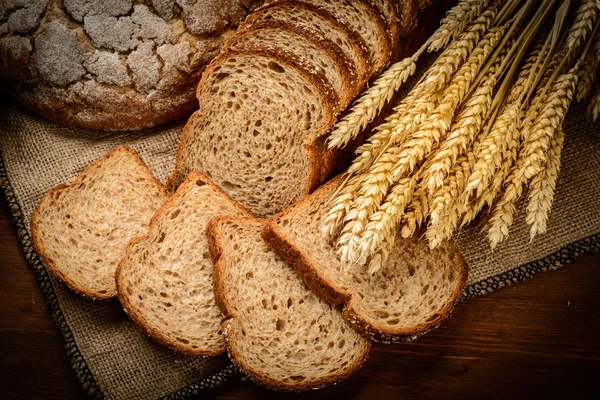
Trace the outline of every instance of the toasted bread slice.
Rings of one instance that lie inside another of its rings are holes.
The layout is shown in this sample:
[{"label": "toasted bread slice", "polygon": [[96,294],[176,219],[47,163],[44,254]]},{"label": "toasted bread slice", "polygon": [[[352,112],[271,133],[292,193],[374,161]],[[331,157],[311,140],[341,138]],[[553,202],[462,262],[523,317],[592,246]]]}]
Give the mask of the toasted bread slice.
[{"label": "toasted bread slice", "polygon": [[69,184],[58,186],[47,193],[40,201],[31,218],[31,232],[33,245],[48,269],[78,293],[93,298],[104,299],[116,296],[117,291],[114,276],[119,261],[122,257],[131,238],[146,230],[153,214],[168,196],[166,189],[153,175],[134,150],[121,145],[88,166]]},{"label": "toasted bread slice", "polygon": [[219,217],[211,221],[207,233],[214,262],[214,289],[217,302],[228,319],[222,325],[230,358],[241,370],[260,383],[277,390],[303,390],[317,388],[335,383],[346,378],[363,363],[369,352],[370,342],[345,323],[339,310],[319,298],[308,289],[289,264],[279,257],[261,238],[261,233],[266,221],[258,219],[238,219],[226,217]]},{"label": "toasted bread slice", "polygon": [[215,301],[212,288],[212,277],[213,267],[210,257],[205,231],[209,221],[216,216],[225,215],[249,217],[250,213],[231,200],[219,189],[199,172],[193,170],[173,196],[164,203],[152,218],[148,232],[132,240],[116,272],[119,299],[128,315],[154,338],[171,349],[185,354],[212,356],[225,352],[225,345],[221,330],[222,316]]},{"label": "toasted bread slice", "polygon": [[459,299],[467,277],[467,265],[462,256],[452,244],[446,243],[431,251],[424,240],[398,238],[393,251],[384,267],[374,275],[369,274],[364,266],[356,266],[345,272],[340,272],[340,262],[332,243],[321,235],[320,227],[328,210],[328,203],[341,182],[342,177],[338,177],[304,199],[272,219],[263,232],[263,238],[285,259],[292,265],[310,288],[332,304],[342,304],[344,318],[356,329],[372,340],[386,342],[410,340],[434,328],[449,315],[454,305]]}]

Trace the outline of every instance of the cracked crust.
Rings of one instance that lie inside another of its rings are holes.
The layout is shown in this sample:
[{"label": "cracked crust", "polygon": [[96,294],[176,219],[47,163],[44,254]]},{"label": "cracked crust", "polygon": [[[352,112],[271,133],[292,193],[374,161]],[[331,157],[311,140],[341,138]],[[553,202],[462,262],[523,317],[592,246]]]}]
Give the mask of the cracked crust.
[{"label": "cracked crust", "polygon": [[250,0],[206,0],[194,3],[188,0],[134,2],[130,0],[116,0],[109,3],[101,2],[35,0],[28,3],[30,7],[17,7],[18,2],[10,2],[0,7],[0,85],[22,105],[39,115],[58,123],[111,131],[140,129],[150,127],[187,116],[198,106],[194,90],[205,67],[219,52],[225,40],[232,34],[233,30],[260,1]]}]

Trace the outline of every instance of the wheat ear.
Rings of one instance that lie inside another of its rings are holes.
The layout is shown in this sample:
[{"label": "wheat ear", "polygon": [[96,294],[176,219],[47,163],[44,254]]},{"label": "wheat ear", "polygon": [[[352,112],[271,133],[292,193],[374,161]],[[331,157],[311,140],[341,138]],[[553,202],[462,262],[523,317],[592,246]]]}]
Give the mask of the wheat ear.
[{"label": "wheat ear", "polygon": [[422,224],[429,212],[429,198],[424,188],[417,186],[414,192],[412,200],[402,218],[401,235],[404,238],[411,237]]},{"label": "wheat ear", "polygon": [[596,81],[598,66],[599,61],[600,63],[600,32],[595,35],[593,48],[587,55],[582,64],[581,68],[578,73],[578,80],[576,96],[576,100],[579,102],[586,98],[590,93],[592,87]]},{"label": "wheat ear", "polygon": [[450,39],[455,38],[486,8],[488,4],[488,0],[460,0],[458,4],[449,10],[445,18],[442,19],[440,27],[434,33],[431,37],[428,51],[437,51],[444,47],[449,43]]},{"label": "wheat ear", "polygon": [[526,220],[530,227],[530,239],[532,240],[538,234],[546,233],[547,221],[554,197],[556,182],[560,166],[560,161],[564,138],[564,130],[558,129],[552,140],[546,163],[542,171],[532,178],[529,187],[529,201],[527,207],[527,213]]},{"label": "wheat ear", "polygon": [[597,19],[598,9],[598,0],[582,0],[581,4],[576,12],[574,21],[569,28],[566,41],[566,51],[567,57],[571,59],[577,55],[582,45],[592,30]]},{"label": "wheat ear", "polygon": [[522,145],[517,164],[507,179],[508,183],[502,198],[493,208],[491,217],[488,223],[488,239],[493,249],[507,237],[516,209],[516,203],[529,179],[540,172],[546,160],[545,153],[548,149],[549,143],[556,132],[561,126],[567,111],[573,99],[577,78],[578,63],[569,72],[560,76],[554,84],[536,122],[533,126],[529,136]]},{"label": "wheat ear", "polygon": [[596,122],[597,119],[600,114],[600,85],[596,85],[588,107],[588,114],[592,116],[593,121]]},{"label": "wheat ear", "polygon": [[443,89],[450,81],[457,70],[467,59],[480,40],[487,32],[496,14],[496,7],[491,7],[485,11],[461,34],[453,41],[446,48],[436,60],[425,76],[424,81],[424,93],[435,93]]}]

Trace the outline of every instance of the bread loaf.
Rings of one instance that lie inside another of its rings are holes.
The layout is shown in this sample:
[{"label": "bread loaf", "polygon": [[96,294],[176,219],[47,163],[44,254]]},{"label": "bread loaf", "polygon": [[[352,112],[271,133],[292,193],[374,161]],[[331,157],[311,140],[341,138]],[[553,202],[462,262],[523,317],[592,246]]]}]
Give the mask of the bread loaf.
[{"label": "bread loaf", "polygon": [[194,95],[197,84],[205,67],[218,53],[224,41],[232,31],[259,2],[255,0],[146,0],[142,1],[124,0],[66,0],[62,1],[32,0],[25,1],[7,0],[0,2],[0,86],[27,108],[50,120],[65,124],[105,130],[126,130],[146,128],[189,115],[198,105]]}]

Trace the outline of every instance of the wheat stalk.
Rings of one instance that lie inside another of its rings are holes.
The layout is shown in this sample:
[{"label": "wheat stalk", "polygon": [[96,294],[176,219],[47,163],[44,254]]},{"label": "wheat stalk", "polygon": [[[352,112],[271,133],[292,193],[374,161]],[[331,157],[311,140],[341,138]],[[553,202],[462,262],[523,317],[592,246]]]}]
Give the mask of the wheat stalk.
[{"label": "wheat stalk", "polygon": [[588,108],[588,114],[592,116],[593,121],[596,122],[597,119],[600,114],[600,85],[596,85],[595,90],[590,100],[590,102]]},{"label": "wheat stalk", "polygon": [[488,0],[460,0],[458,4],[448,11],[447,16],[441,20],[441,25],[431,37],[429,43],[428,52],[437,51],[446,46],[452,38],[456,38],[475,17],[481,14],[488,4]]},{"label": "wheat stalk", "polygon": [[530,226],[530,239],[532,240],[538,234],[546,233],[548,216],[552,205],[557,178],[560,166],[560,161],[564,138],[564,130],[558,129],[552,140],[546,163],[542,171],[532,178],[529,187],[529,202],[527,206],[527,212],[526,221]]}]

